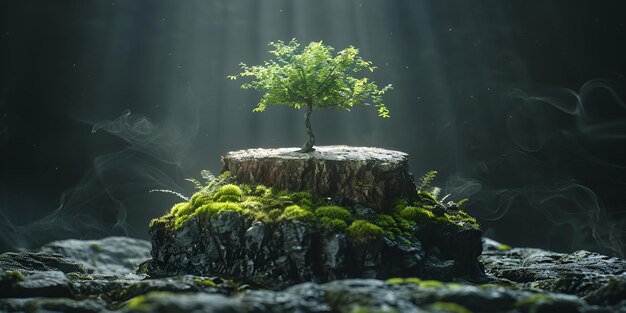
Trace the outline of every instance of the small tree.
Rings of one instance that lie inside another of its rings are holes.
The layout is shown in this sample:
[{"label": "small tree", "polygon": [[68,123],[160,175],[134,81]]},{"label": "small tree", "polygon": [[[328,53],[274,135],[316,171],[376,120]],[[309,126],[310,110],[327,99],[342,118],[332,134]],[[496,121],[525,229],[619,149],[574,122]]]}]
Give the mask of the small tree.
[{"label": "small tree", "polygon": [[241,85],[243,89],[254,89],[264,92],[263,97],[254,110],[256,112],[263,112],[268,105],[284,105],[298,109],[305,108],[306,112],[304,116],[309,140],[302,146],[301,152],[309,152],[314,150],[315,137],[310,122],[310,117],[314,108],[334,108],[348,110],[354,106],[365,106],[372,105],[378,109],[378,116],[385,118],[389,117],[389,112],[386,106],[382,102],[382,97],[385,92],[391,90],[392,86],[388,85],[381,89],[372,81],[367,78],[358,78],[353,76],[365,68],[371,72],[375,69],[372,63],[364,60],[358,55],[358,49],[351,46],[333,55],[334,48],[325,45],[321,42],[312,42],[302,49],[296,40],[292,39],[287,45],[283,41],[272,42],[268,45],[274,48],[268,52],[275,57],[261,65],[251,66],[241,63],[241,73],[228,77],[233,80],[239,77],[252,77],[252,81]]}]

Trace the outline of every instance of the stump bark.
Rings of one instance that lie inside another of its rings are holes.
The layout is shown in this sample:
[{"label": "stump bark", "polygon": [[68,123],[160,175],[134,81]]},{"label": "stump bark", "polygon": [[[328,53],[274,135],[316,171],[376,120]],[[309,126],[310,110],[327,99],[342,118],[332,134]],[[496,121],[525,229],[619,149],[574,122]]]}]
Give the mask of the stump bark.
[{"label": "stump bark", "polygon": [[223,163],[222,172],[228,171],[238,183],[261,184],[275,188],[310,192],[319,197],[327,197],[340,198],[378,210],[389,209],[392,201],[400,197],[413,198],[417,190],[412,175],[409,171],[408,154],[402,152],[378,148],[339,146],[318,146],[315,151],[308,153],[300,153],[298,148],[252,149],[229,152],[222,159]]}]

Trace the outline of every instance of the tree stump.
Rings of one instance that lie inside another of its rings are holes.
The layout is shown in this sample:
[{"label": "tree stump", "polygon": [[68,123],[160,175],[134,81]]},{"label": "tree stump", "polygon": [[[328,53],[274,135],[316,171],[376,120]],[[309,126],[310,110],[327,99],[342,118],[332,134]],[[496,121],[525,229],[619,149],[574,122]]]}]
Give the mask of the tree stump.
[{"label": "tree stump", "polygon": [[389,209],[392,201],[400,197],[413,198],[416,193],[416,187],[408,165],[408,154],[402,152],[371,147],[321,146],[311,153],[298,153],[299,148],[257,149],[252,149],[229,152],[222,159],[223,163],[222,172],[229,171],[237,183],[259,184],[280,189],[309,192],[318,197],[342,198],[378,210]]}]

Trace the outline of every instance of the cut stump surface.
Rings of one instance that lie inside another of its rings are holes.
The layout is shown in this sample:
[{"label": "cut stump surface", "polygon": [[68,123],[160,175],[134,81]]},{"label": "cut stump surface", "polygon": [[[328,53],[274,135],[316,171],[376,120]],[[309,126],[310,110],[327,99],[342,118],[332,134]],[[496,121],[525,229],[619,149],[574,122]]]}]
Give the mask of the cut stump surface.
[{"label": "cut stump surface", "polygon": [[408,154],[402,152],[371,147],[329,146],[321,146],[309,153],[298,152],[299,148],[257,149],[252,149],[229,152],[222,159],[223,163],[222,172],[228,171],[238,183],[259,184],[280,189],[287,189],[295,191],[307,191],[319,197],[342,198],[378,210],[385,210],[397,197],[414,197],[416,188],[408,163]]}]

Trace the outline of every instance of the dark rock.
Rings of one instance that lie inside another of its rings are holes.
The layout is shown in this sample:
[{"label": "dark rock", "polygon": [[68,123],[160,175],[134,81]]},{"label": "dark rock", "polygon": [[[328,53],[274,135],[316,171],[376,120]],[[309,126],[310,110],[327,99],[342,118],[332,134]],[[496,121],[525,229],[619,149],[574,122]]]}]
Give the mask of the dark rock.
[{"label": "dark rock", "polygon": [[[322,284],[310,282],[295,285],[279,291],[258,290],[216,277],[182,276],[146,279],[139,275],[108,275],[79,272],[62,273],[59,269],[38,271],[24,268],[9,270],[0,272],[0,285],[11,289],[0,289],[0,311],[5,312],[248,312],[417,312],[560,312],[626,312],[624,273],[619,273],[623,260],[605,257],[587,252],[560,254],[541,250],[544,255],[539,257],[537,249],[508,249],[505,245],[487,240],[485,250],[490,262],[487,268],[496,272],[498,259],[505,267],[516,263],[528,267],[519,271],[534,271],[539,273],[518,275],[522,277],[543,277],[539,280],[519,282],[494,276],[494,282],[514,285],[473,285],[466,283],[448,283],[410,278],[395,278],[385,281],[374,279],[341,279]],[[453,263],[445,258],[446,252],[437,248],[427,248],[421,243],[403,243],[384,240],[377,246],[367,246],[360,249],[381,249],[380,262],[384,263],[392,259],[404,259],[410,267],[414,260],[410,256],[418,253],[420,262],[442,266]],[[332,272],[347,256],[337,253],[344,244],[349,246],[348,239],[339,234],[329,235],[325,239],[329,257],[322,263],[326,272]],[[253,230],[243,233],[242,238],[257,238],[247,245],[242,244],[240,249],[253,249],[257,254],[269,253],[265,241],[271,229],[265,224],[256,223],[248,226]],[[568,278],[574,268],[580,269],[580,274],[588,275],[579,280],[569,279],[570,283],[588,287],[566,288],[553,281]],[[302,244],[308,241],[306,232],[292,231],[296,233],[290,240],[291,244]],[[240,224],[235,216],[222,218],[224,223]],[[592,277],[607,281],[594,288]],[[564,288],[567,292],[546,291],[540,288]],[[572,290],[579,290],[585,295],[581,298],[577,293],[566,294]],[[224,240],[232,240],[225,232],[218,236]],[[217,247],[216,253],[233,253]],[[393,250],[400,254],[390,254],[390,245],[396,245]],[[540,271],[541,264],[545,264],[548,272]],[[302,257],[296,248],[296,259]],[[293,275],[308,275],[305,271]],[[519,256],[527,256],[526,263]]]},{"label": "dark rock", "polygon": [[160,292],[152,292],[138,298],[136,298],[131,301],[123,308],[122,312],[161,312],[165,313],[176,312],[215,313],[234,313],[243,312],[237,300],[220,295],[200,293],[184,294],[180,294]]},{"label": "dark rock", "polygon": [[444,215],[446,212],[446,208],[440,205],[435,205],[432,210],[432,212],[435,216],[440,217],[444,216]]},{"label": "dark rock", "polygon": [[343,198],[381,211],[397,197],[414,197],[416,188],[408,166],[408,157],[406,153],[378,148],[337,146],[320,146],[312,153],[299,153],[297,148],[265,149],[252,149],[230,152],[222,158],[224,164],[221,171],[227,171],[240,183],[262,184],[280,189],[287,189],[297,191],[307,191],[319,197]]},{"label": "dark rock", "polygon": [[576,295],[585,299],[591,304],[618,304],[621,300],[626,299],[626,260],[606,256],[583,250],[568,254],[552,252],[540,249],[526,248],[511,248],[491,240],[486,240],[483,253],[480,259],[484,265],[486,272],[502,282],[525,288],[537,288],[550,291]]},{"label": "dark rock", "polygon": [[55,241],[47,244],[39,249],[41,252],[50,253],[56,253],[70,258],[83,264],[89,273],[115,275],[120,275],[134,272],[138,267],[140,263],[150,258],[150,242],[143,240],[126,237],[109,237],[98,240],[74,240],[74,239]]},{"label": "dark rock", "polygon": [[83,273],[87,272],[86,268],[80,263],[76,261],[58,254],[38,252],[24,252],[20,253],[12,252],[7,252],[0,255],[0,269],[7,271],[60,271],[64,273],[76,272]]},{"label": "dark rock", "polygon": [[102,300],[93,299],[77,300],[65,298],[34,298],[30,299],[0,299],[0,311],[5,312],[56,312],[79,313],[92,313],[111,312],[107,306],[106,302]]},{"label": "dark rock", "polygon": [[434,224],[427,229],[420,229],[418,234],[409,239],[401,236],[373,238],[365,242],[359,242],[349,237],[346,232],[327,229],[313,223],[286,220],[272,223],[253,222],[235,211],[224,211],[213,216],[206,222],[192,217],[179,229],[167,228],[165,224],[157,223],[151,227],[153,260],[148,263],[147,273],[153,277],[190,274],[205,276],[216,275],[235,279],[266,288],[279,289],[302,282],[325,282],[337,279],[354,278],[377,278],[382,279],[398,276],[417,276],[426,278],[446,280],[461,278],[474,281],[484,279],[484,275],[477,258],[481,251],[481,232],[475,229],[458,227],[451,224]]}]

